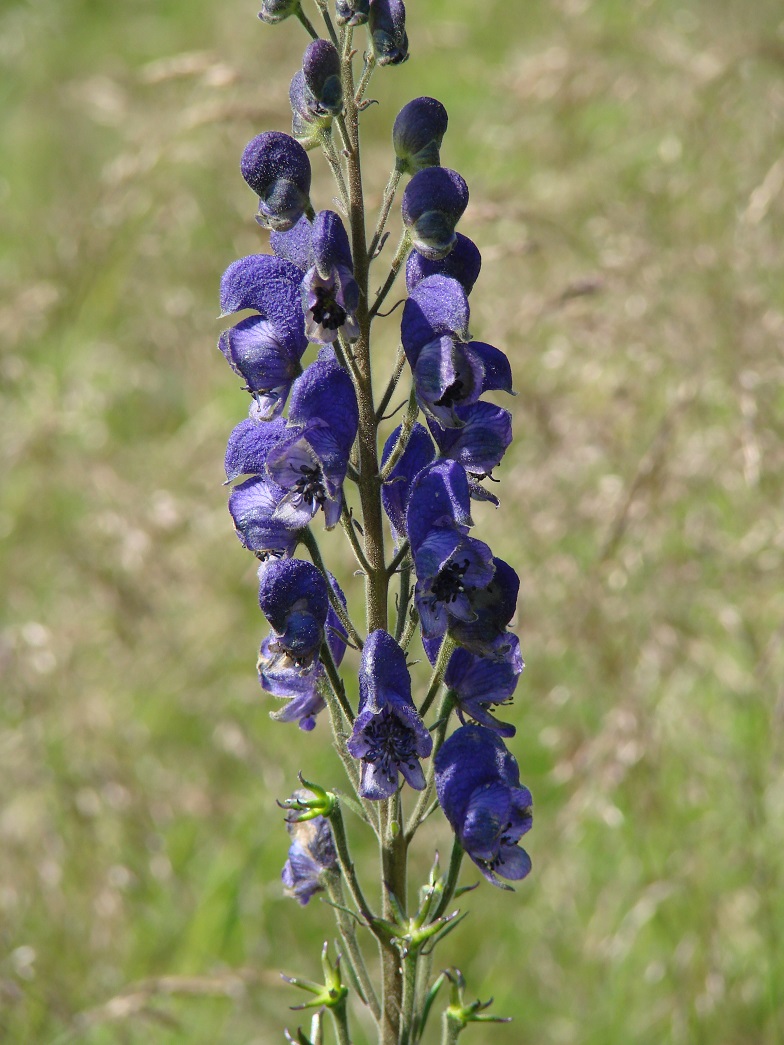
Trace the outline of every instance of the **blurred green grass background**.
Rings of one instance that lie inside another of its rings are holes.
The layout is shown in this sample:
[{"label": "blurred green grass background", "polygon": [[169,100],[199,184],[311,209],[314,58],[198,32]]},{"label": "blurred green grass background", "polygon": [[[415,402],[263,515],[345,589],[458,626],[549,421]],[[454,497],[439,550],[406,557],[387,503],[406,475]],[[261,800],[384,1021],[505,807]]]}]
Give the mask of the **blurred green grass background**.
[{"label": "blurred green grass background", "polygon": [[[535,797],[534,874],[513,896],[482,886],[465,903],[473,912],[439,957],[464,969],[472,996],[492,996],[514,1024],[466,1031],[466,1042],[598,1044],[673,1043],[771,1044],[784,1040],[783,756],[784,228],[784,20],[779,2],[730,0],[411,1],[411,62],[375,75],[365,127],[368,196],[378,201],[390,161],[386,136],[398,106],[419,93],[439,96],[451,114],[441,159],[467,177],[473,200],[461,226],[482,248],[485,268],[472,298],[472,333],[507,350],[516,372],[515,442],[500,470],[502,509],[477,511],[480,534],[522,574],[519,629],[528,665],[516,697],[514,750]],[[330,910],[315,902],[304,912],[281,894],[279,875],[288,842],[273,800],[290,792],[298,768],[327,784],[339,777],[323,725],[311,736],[271,722],[253,673],[261,622],[255,603],[254,563],[233,536],[221,485],[224,442],[246,403],[215,347],[218,277],[234,257],[266,248],[236,166],[245,141],[265,128],[287,129],[287,84],[307,41],[296,24],[263,28],[252,2],[192,0],[6,0],[0,11],[0,227],[0,445],[3,602],[0,633],[0,1040],[14,1042],[257,1044],[278,1041],[296,998],[277,972],[316,975],[320,942],[332,934]],[[378,351],[381,370],[396,341],[391,318]],[[333,191],[319,173],[317,201],[327,207]],[[351,565],[338,540],[327,541],[347,574]],[[433,821],[442,852],[449,833]]]}]

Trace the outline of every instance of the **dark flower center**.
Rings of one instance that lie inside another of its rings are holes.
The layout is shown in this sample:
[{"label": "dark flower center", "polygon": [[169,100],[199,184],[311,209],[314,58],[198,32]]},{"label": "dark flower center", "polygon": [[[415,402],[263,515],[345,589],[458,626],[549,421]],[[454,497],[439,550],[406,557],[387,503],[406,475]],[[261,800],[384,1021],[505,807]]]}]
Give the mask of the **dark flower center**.
[{"label": "dark flower center", "polygon": [[464,382],[460,379],[458,379],[448,386],[444,393],[438,400],[434,401],[435,406],[451,407],[461,398],[464,388]]},{"label": "dark flower center", "polygon": [[301,465],[298,470],[300,474],[296,480],[294,488],[308,505],[313,506],[314,502],[318,506],[323,505],[327,497],[322,478],[321,469],[317,466]]},{"label": "dark flower center", "polygon": [[469,567],[469,560],[465,559],[462,563],[450,562],[441,570],[434,580],[432,586],[432,594],[438,602],[448,603],[454,601],[468,590],[463,582],[463,578]]},{"label": "dark flower center", "polygon": [[316,286],[314,290],[317,301],[310,309],[315,323],[327,330],[335,330],[344,325],[346,318],[345,309],[336,302],[334,291],[322,286]]},{"label": "dark flower center", "polygon": [[364,761],[378,766],[387,777],[393,777],[398,767],[402,764],[412,768],[416,765],[415,736],[411,728],[405,725],[396,715],[385,708],[364,728],[363,735],[369,746],[367,753],[363,757]]}]

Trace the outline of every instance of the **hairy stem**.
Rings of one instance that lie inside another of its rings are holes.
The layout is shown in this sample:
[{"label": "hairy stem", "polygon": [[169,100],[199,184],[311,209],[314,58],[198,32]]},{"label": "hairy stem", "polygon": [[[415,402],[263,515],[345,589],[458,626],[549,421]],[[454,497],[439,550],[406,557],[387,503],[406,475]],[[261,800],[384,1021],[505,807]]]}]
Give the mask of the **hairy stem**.
[{"label": "hairy stem", "polygon": [[330,875],[327,885],[329,895],[334,905],[340,934],[353,970],[358,981],[363,998],[376,1020],[380,1017],[380,1006],[374,987],[370,978],[361,948],[356,933],[355,920],[345,911],[345,900],[340,875]]},{"label": "hairy stem", "polygon": [[410,249],[410,236],[407,230],[404,231],[390,266],[390,271],[385,282],[378,293],[369,314],[371,320],[377,315],[382,304],[395,281],[401,266]]},{"label": "hairy stem", "polygon": [[413,1045],[414,1040],[412,1036],[414,1017],[414,1006],[416,990],[419,949],[407,954],[403,961],[403,991],[402,1014],[399,1039],[400,1045]]},{"label": "hairy stem", "polygon": [[386,389],[379,403],[376,413],[376,420],[379,422],[384,419],[385,412],[394,393],[401,375],[405,366],[406,360],[405,354],[401,344],[398,348],[396,361]]},{"label": "hairy stem", "polygon": [[301,532],[300,539],[307,549],[314,564],[319,570],[327,581],[327,588],[331,606],[353,643],[361,650],[363,641],[351,620],[346,609],[329,581],[329,575],[317,541],[311,530],[307,528]]},{"label": "hairy stem", "polygon": [[384,191],[381,207],[375,231],[369,249],[370,260],[374,258],[381,239],[392,204],[394,200],[402,172],[396,166],[392,171]]}]

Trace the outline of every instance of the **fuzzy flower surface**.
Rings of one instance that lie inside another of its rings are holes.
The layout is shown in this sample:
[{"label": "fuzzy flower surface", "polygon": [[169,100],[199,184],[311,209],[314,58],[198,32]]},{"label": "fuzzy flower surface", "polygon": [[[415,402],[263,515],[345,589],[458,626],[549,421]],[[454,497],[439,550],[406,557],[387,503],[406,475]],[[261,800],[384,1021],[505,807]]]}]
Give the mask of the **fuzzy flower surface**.
[{"label": "fuzzy flower surface", "polygon": [[274,512],[274,519],[294,530],[307,525],[319,509],[323,509],[327,528],[331,529],[339,521],[343,500],[343,484],[348,467],[350,450],[357,433],[358,413],[356,394],[349,374],[341,368],[328,348],[297,380],[292,389],[288,426],[284,436],[268,455],[266,465],[269,476],[286,492]]},{"label": "fuzzy flower surface", "polygon": [[516,843],[532,827],[532,799],[530,791],[520,783],[518,764],[496,732],[478,725],[467,725],[456,730],[444,743],[435,758],[435,777],[438,800],[461,845],[491,884],[508,889],[499,878],[516,881],[524,878],[531,870],[530,856]]},{"label": "fuzzy flower surface", "polygon": [[349,754],[362,761],[360,792],[363,797],[375,800],[388,798],[397,791],[399,774],[415,789],[422,790],[426,783],[419,759],[429,756],[432,750],[432,738],[417,712],[411,696],[411,683],[404,651],[386,631],[380,629],[371,633],[364,646],[359,676],[360,703],[352,734],[347,743]]},{"label": "fuzzy flower surface", "polygon": [[303,216],[310,205],[311,168],[309,159],[302,145],[289,135],[276,131],[268,131],[256,136],[245,148],[241,161],[241,173],[246,182],[259,198],[257,221],[262,227],[281,231],[291,228]]}]

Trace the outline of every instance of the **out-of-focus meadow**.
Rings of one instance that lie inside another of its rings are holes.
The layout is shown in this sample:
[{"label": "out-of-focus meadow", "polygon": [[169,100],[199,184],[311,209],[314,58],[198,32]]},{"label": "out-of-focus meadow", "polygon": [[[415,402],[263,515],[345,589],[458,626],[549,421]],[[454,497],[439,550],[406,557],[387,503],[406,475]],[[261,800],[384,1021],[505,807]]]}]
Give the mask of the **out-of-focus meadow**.
[{"label": "out-of-focus meadow", "polygon": [[[472,997],[493,995],[513,1025],[466,1031],[465,1042],[771,1045],[784,1040],[784,795],[782,729],[784,706],[784,264],[784,12],[773,0],[529,0],[525,3],[424,0],[409,3],[410,63],[375,75],[365,126],[368,196],[378,201],[389,168],[388,130],[400,104],[421,93],[441,97],[451,114],[441,160],[467,177],[473,200],[460,228],[481,246],[485,267],[472,299],[472,333],[508,351],[516,374],[515,443],[499,471],[501,510],[477,510],[478,534],[522,574],[519,629],[528,666],[509,715],[519,728],[512,746],[535,798],[534,875],[512,895],[482,887],[465,900],[472,913],[440,957],[463,968]],[[2,612],[0,627],[0,1039],[13,1043],[260,1045],[279,1040],[297,997],[277,973],[317,974],[320,942],[333,934],[330,909],[315,901],[304,911],[280,893],[287,838],[274,799],[290,793],[298,768],[326,783],[340,779],[323,724],[311,735],[271,721],[253,669],[263,623],[256,606],[254,561],[234,538],[221,485],[224,442],[247,402],[216,349],[218,276],[235,257],[266,248],[237,165],[244,142],[264,128],[287,129],[287,87],[307,39],[296,24],[262,27],[252,0],[6,0],[0,12],[0,104],[2,111],[0,310]],[[379,342],[380,369],[396,346],[394,317]],[[332,191],[318,164],[317,205],[328,206]],[[449,834],[435,816],[434,834],[443,852]],[[327,549],[350,567],[336,536]]]}]

